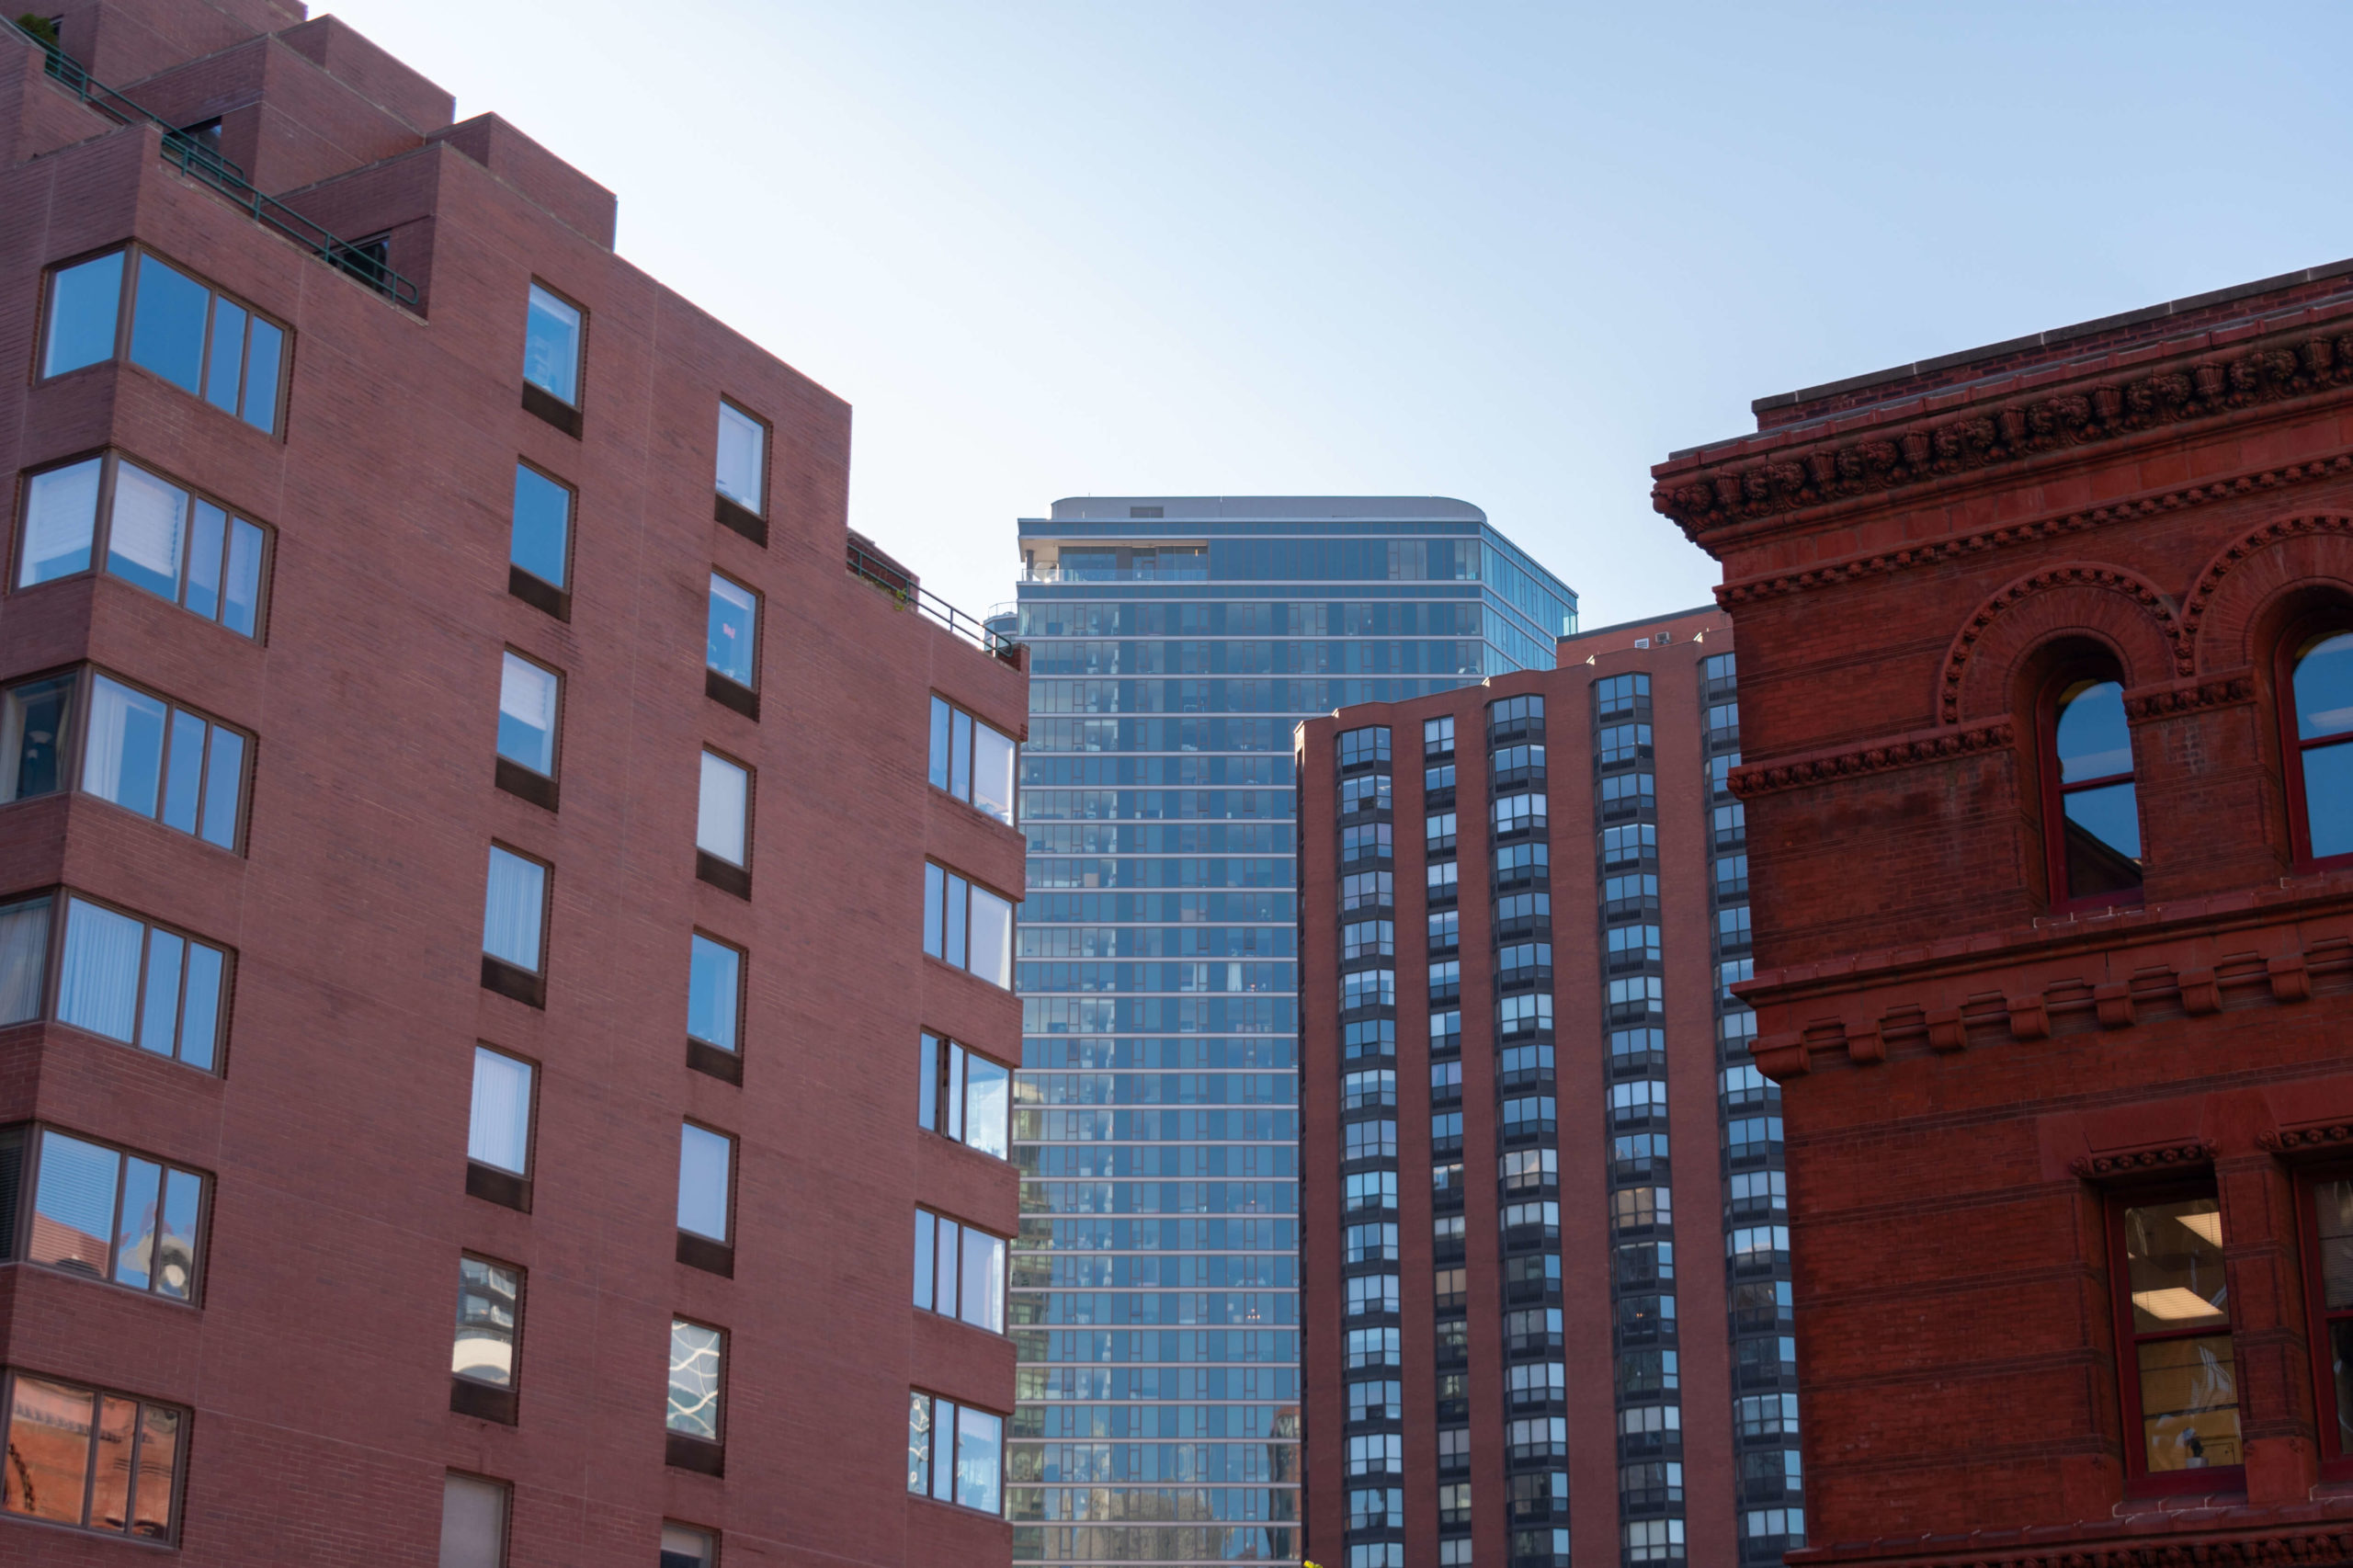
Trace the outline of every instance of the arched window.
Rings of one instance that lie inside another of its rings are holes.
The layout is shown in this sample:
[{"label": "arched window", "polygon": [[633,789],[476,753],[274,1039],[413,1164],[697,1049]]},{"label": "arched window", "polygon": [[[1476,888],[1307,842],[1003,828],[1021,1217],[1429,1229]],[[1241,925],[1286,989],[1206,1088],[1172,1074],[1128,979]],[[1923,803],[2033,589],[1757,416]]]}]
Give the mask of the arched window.
[{"label": "arched window", "polygon": [[2302,851],[2305,858],[2319,859],[2353,854],[2353,631],[2336,630],[2307,637],[2295,647],[2290,684],[2292,690],[2291,792],[2301,805]]},{"label": "arched window", "polygon": [[2131,736],[2122,704],[2122,687],[2117,680],[2075,676],[2057,683],[2045,733],[2050,738],[2044,761],[2051,794],[2051,865],[2053,903],[2120,903],[2138,899],[2143,881],[2141,826],[2137,809]]}]

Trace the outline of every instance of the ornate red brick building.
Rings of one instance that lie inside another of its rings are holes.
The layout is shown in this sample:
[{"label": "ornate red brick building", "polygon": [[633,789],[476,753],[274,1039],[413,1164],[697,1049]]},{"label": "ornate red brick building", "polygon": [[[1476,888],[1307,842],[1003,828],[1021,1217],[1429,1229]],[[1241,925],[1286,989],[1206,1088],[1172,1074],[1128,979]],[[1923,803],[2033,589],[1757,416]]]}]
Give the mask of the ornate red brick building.
[{"label": "ornate red brick building", "polygon": [[1757,434],[1677,455],[1656,468],[1655,506],[1718,559],[1739,637],[1755,944],[1758,1062],[1784,1093],[1808,1505],[1809,1562],[1996,1565],[2336,1562],[2353,1559],[2353,263],[2345,263],[1758,403]]}]

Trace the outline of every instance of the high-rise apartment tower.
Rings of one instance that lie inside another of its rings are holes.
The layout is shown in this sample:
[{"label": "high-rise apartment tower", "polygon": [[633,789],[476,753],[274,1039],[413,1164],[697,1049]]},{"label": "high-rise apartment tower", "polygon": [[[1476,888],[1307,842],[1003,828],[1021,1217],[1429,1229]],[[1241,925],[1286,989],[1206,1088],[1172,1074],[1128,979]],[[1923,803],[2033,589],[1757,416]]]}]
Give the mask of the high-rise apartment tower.
[{"label": "high-rise apartment tower", "polygon": [[1506,541],[1475,507],[1443,498],[1120,498],[1058,501],[1050,518],[1024,520],[1017,628],[1037,672],[1021,791],[1029,857],[1017,973],[1025,1020],[1014,1140],[1024,1182],[1013,1300],[1021,1393],[1007,1459],[1016,1560],[1063,1564],[1202,1563],[1295,1559],[1300,1550],[1297,1105],[1291,736],[1299,718],[1350,702],[1421,696],[1551,661],[1556,636],[1574,627],[1574,595]]}]

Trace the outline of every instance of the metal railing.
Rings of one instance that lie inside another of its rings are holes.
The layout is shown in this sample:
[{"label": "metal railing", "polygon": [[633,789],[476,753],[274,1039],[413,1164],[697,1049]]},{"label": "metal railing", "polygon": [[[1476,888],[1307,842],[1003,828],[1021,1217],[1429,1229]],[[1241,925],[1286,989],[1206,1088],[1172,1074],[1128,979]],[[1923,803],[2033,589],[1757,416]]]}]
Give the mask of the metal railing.
[{"label": "metal railing", "polygon": [[854,540],[847,544],[847,571],[892,595],[903,608],[915,608],[979,647],[1011,665],[1019,663],[1019,642],[989,629],[984,623],[925,589],[892,562],[864,551]]},{"label": "metal railing", "polygon": [[1207,565],[1169,565],[1111,567],[1033,566],[1023,569],[1018,581],[1031,583],[1208,582],[1209,576]]},{"label": "metal railing", "polygon": [[254,187],[241,168],[199,137],[178,128],[96,79],[60,47],[14,21],[0,17],[0,25],[40,47],[46,56],[46,74],[76,96],[81,102],[120,125],[151,124],[160,129],[165,160],[237,205],[256,221],[285,235],[324,261],[404,305],[415,308],[422,301],[416,285],[390,267],[381,241],[358,245],[341,240],[318,224]]}]

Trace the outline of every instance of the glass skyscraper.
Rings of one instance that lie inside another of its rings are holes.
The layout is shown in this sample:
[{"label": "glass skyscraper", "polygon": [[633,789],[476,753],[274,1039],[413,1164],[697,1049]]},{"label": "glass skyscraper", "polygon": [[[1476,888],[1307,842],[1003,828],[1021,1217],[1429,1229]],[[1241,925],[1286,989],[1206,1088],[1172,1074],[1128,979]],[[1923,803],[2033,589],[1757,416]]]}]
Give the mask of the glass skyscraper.
[{"label": "glass skyscraper", "polygon": [[1296,919],[1291,731],[1302,716],[1460,687],[1506,670],[1553,667],[1555,638],[1574,630],[1576,597],[1461,501],[1419,497],[1121,498],[1065,500],[1019,527],[1024,565],[1012,628],[1030,650],[1032,720],[1021,760],[1020,817],[1029,853],[1015,979],[1025,1010],[1023,1069],[1017,1074],[1014,1144],[1024,1184],[1011,1290],[1020,1397],[1006,1460],[1016,1561],[1086,1565],[1296,1561],[1300,1549]]}]

